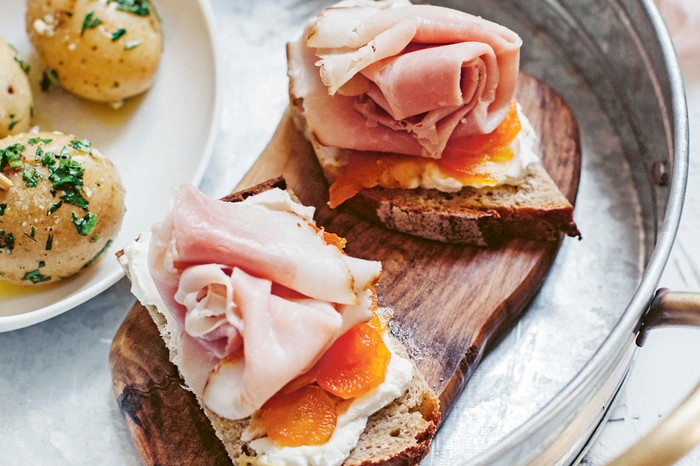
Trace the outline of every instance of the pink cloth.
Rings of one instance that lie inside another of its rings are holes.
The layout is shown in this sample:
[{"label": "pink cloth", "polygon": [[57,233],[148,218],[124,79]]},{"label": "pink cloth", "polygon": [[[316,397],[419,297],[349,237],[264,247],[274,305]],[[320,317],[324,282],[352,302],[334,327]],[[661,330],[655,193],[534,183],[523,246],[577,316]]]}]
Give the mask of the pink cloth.
[{"label": "pink cloth", "polygon": [[700,58],[700,0],[655,0],[662,14],[671,33],[677,53],[682,58]]}]

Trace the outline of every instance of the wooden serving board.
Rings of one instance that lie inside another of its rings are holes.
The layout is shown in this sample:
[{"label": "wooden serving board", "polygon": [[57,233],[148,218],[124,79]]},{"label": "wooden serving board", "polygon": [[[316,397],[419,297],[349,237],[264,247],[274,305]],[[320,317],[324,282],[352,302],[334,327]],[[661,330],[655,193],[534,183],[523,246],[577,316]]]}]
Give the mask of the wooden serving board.
[{"label": "wooden serving board", "polygon": [[[238,186],[244,188],[282,174],[304,204],[316,206],[318,224],[348,240],[347,250],[350,255],[382,261],[383,272],[377,288],[381,305],[395,309],[391,329],[406,346],[424,377],[440,396],[444,416],[485,353],[497,338],[512,325],[537,292],[557,252],[559,244],[512,240],[495,249],[445,245],[394,232],[364,220],[346,209],[332,210],[327,207],[327,186],[309,144],[295,128],[287,111],[266,149]],[[227,464],[229,460],[193,395],[181,387],[182,382],[147,312],[137,302],[113,339],[110,356],[115,395],[139,454],[146,464]],[[573,203],[577,192],[580,169],[580,146],[577,125],[569,108],[547,85],[521,74],[517,91],[517,98],[540,137],[544,165],[562,191]]]}]

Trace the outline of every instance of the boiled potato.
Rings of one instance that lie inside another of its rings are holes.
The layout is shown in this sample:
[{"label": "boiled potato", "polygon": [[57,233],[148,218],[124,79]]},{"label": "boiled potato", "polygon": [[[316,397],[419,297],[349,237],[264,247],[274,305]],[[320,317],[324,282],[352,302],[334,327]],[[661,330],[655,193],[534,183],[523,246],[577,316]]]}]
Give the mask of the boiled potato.
[{"label": "boiled potato", "polygon": [[100,102],[116,103],[147,90],[151,85],[161,57],[162,43],[160,24],[150,0],[27,0],[26,25],[30,38],[47,69],[45,76],[58,81],[63,88],[87,99]]},{"label": "boiled potato", "polygon": [[86,140],[59,133],[22,133],[0,140],[0,279],[23,285],[35,285],[54,282],[83,270],[99,260],[119,230],[124,212],[124,190],[114,165]]},{"label": "boiled potato", "polygon": [[33,114],[33,100],[28,78],[29,66],[19,55],[17,51],[0,37],[0,138],[13,134],[20,133],[29,129]]}]

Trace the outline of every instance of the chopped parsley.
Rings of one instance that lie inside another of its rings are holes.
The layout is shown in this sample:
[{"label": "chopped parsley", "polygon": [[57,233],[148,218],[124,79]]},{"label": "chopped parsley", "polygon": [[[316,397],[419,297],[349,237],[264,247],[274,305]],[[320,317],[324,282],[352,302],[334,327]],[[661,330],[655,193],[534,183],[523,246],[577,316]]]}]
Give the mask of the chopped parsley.
[{"label": "chopped parsley", "polygon": [[23,179],[26,183],[26,187],[32,187],[32,188],[36,187],[38,183],[43,177],[36,169],[35,167],[27,164],[23,165],[22,175]]},{"label": "chopped parsley", "polygon": [[117,10],[132,13],[141,16],[148,16],[151,10],[150,5],[150,0],[111,0],[107,0],[108,5],[111,1],[115,1],[117,4]]},{"label": "chopped parsley", "polygon": [[84,19],[82,26],[80,35],[82,36],[87,29],[93,29],[103,22],[99,17],[94,17],[94,11],[90,11]]},{"label": "chopped parsley", "polygon": [[8,130],[13,130],[13,128],[22,120],[13,120],[15,121],[11,121],[8,126]]},{"label": "chopped parsley", "polygon": [[102,249],[91,259],[87,262],[81,267],[81,270],[86,268],[90,266],[100,259],[100,258],[109,247],[112,243],[111,239],[106,242],[106,243]]},{"label": "chopped parsley", "polygon": [[0,230],[0,249],[4,249],[10,252],[14,249],[15,242],[15,238],[13,233]]},{"label": "chopped parsley", "polygon": [[26,62],[18,55],[14,57],[14,61],[17,62],[20,67],[24,72],[24,73],[28,75],[31,69],[31,66]]},{"label": "chopped parsley", "polygon": [[21,144],[17,143],[0,150],[0,172],[8,168],[16,169],[22,166],[22,153],[27,147]]},{"label": "chopped parsley", "polygon": [[43,275],[38,268],[34,270],[29,272],[28,272],[23,276],[22,280],[30,280],[33,284],[37,284],[42,282],[51,280],[51,276]]},{"label": "chopped parsley", "polygon": [[30,106],[29,111],[31,119],[32,118],[33,118],[35,113],[34,106]]},{"label": "chopped parsley", "polygon": [[45,167],[48,166],[54,167],[56,163],[56,154],[49,152],[45,152],[40,148],[38,148],[36,155],[41,158],[41,165]]},{"label": "chopped parsley", "polygon": [[0,203],[0,216],[3,216],[7,207],[7,204],[5,203]]},{"label": "chopped parsley", "polygon": [[88,201],[84,198],[80,192],[76,191],[68,191],[63,195],[59,198],[69,204],[74,205],[86,211],[88,210]]},{"label": "chopped parsley", "polygon": [[90,241],[93,243],[97,242],[98,240],[99,242],[100,236],[99,234],[95,234],[91,239]]},{"label": "chopped parsley", "polygon": [[29,238],[36,243],[37,241],[35,238],[36,229],[33,225],[30,229],[30,233],[28,235],[25,231],[24,236],[25,236]]},{"label": "chopped parsley", "polygon": [[[47,144],[53,141],[51,140],[53,139],[43,139],[39,137],[36,137],[28,139],[27,143],[30,145],[34,145],[40,143]],[[39,152],[40,148],[37,152],[37,155],[42,155]]]},{"label": "chopped parsley", "polygon": [[91,146],[91,142],[87,139],[82,139],[84,140],[73,140],[68,144],[72,147],[77,150],[88,154],[92,154]]},{"label": "chopped parsley", "polygon": [[97,222],[97,214],[92,212],[88,212],[84,217],[80,218],[75,215],[75,213],[71,213],[73,222],[79,235],[84,236],[91,234],[94,230],[96,226]]},{"label": "chopped parsley", "polygon": [[58,210],[63,204],[62,200],[61,202],[60,200],[59,202],[52,204],[48,211],[47,212],[47,216],[52,214]]},{"label": "chopped parsley", "polygon": [[116,41],[123,36],[127,32],[126,29],[122,28],[119,28],[111,34],[111,41],[115,42]]},{"label": "chopped parsley", "polygon": [[46,264],[45,261],[40,261],[38,265],[39,268],[41,268],[45,267]]},{"label": "chopped parsley", "polygon": [[46,249],[48,251],[52,249],[52,245],[54,234],[52,233],[51,232],[48,236],[45,247],[45,251]]},{"label": "chopped parsley", "polygon": [[83,196],[82,190],[84,170],[78,161],[73,160],[69,153],[64,147],[59,155],[49,152],[44,152],[41,159],[42,166],[48,166],[49,172],[48,180],[52,182],[55,191],[61,190],[65,193],[59,198],[67,203],[87,210],[88,202]]},{"label": "chopped parsley", "polygon": [[42,74],[42,78],[40,83],[41,91],[46,92],[53,86],[57,86],[60,84],[58,72],[53,68],[47,68]]},{"label": "chopped parsley", "polygon": [[142,44],[142,41],[132,41],[134,42],[130,42],[125,45],[124,48],[125,51],[129,51],[134,49]]}]

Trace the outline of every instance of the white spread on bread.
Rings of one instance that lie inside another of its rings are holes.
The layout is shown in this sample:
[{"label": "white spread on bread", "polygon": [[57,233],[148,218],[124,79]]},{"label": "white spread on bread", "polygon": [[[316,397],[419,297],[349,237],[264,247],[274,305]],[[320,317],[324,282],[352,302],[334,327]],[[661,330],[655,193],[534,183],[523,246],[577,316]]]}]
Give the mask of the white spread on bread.
[{"label": "white spread on bread", "polygon": [[[163,223],[127,246],[120,260],[132,279],[132,292],[145,306],[154,307],[167,318],[166,331],[172,335],[179,350],[176,362],[189,387],[212,412],[230,419],[241,419],[251,415],[287,383],[309,369],[332,343],[349,328],[370,318],[371,286],[377,279],[381,265],[377,262],[351,258],[325,242],[318,230],[312,227],[314,209],[295,203],[286,192],[275,188],[237,203],[227,203],[208,199],[192,187],[183,187],[179,194],[173,210]],[[378,388],[355,400],[343,415],[334,436],[313,455],[316,459],[310,462],[289,464],[341,464],[333,460],[341,450],[347,456],[362,432],[368,416],[402,394],[411,382],[412,364],[392,353],[385,381]],[[279,448],[269,439],[261,438],[253,441],[272,458],[285,455],[290,447]],[[334,295],[335,301],[304,295],[294,288],[301,274],[305,279],[321,281],[316,285],[304,284],[304,289],[317,294]],[[348,290],[345,280],[326,275],[336,271],[351,278]],[[337,264],[319,264],[318,256],[325,255]],[[280,268],[286,271],[285,285],[279,284]],[[268,271],[258,263],[267,260]],[[361,425],[355,434],[352,427]],[[254,252],[242,252],[245,247]]]}]

